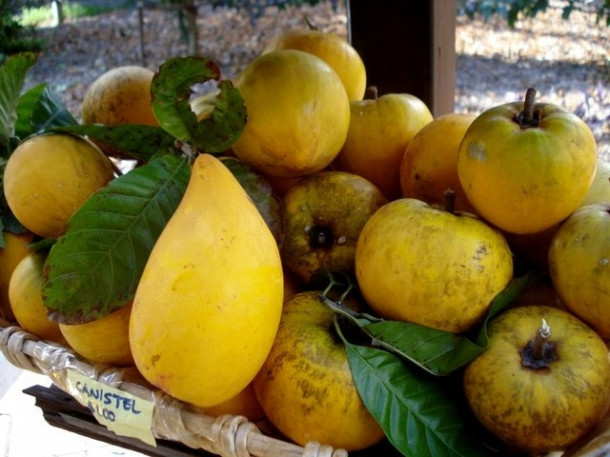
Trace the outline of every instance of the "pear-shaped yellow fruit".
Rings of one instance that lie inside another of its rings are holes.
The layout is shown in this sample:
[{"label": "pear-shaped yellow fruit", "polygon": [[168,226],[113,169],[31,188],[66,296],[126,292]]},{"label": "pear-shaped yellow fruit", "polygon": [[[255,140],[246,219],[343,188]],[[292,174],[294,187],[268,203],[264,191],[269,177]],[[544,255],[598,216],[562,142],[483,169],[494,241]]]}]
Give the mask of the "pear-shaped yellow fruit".
[{"label": "pear-shaped yellow fruit", "polygon": [[196,157],[184,197],[154,246],[144,270],[135,295],[130,325],[130,342],[135,364],[147,381],[176,398],[204,408],[216,405],[235,396],[250,383],[266,359],[278,329],[283,301],[283,274],[278,246],[264,220],[237,180],[220,160],[207,154]]}]

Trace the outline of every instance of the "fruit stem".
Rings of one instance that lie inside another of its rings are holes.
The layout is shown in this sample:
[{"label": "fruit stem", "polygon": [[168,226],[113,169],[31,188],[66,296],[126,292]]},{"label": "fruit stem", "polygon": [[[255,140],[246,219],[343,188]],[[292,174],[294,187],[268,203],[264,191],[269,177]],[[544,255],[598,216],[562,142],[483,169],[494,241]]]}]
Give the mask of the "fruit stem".
[{"label": "fruit stem", "polygon": [[524,105],[523,110],[516,115],[514,119],[520,126],[523,129],[534,127],[537,127],[539,123],[540,111],[534,109],[535,105],[536,91],[534,88],[528,88],[525,95]]},{"label": "fruit stem", "polygon": [[543,317],[541,326],[537,330],[536,334],[520,352],[523,366],[529,368],[536,370],[537,369],[548,368],[552,362],[558,359],[555,343],[549,341],[551,334],[551,329],[546,320]]},{"label": "fruit stem", "polygon": [[364,99],[369,100],[377,100],[378,98],[378,90],[377,86],[372,85],[374,86],[368,86],[365,93],[364,98]]},{"label": "fruit stem", "polygon": [[455,206],[456,194],[454,190],[450,188],[447,188],[443,193],[443,195],[445,199],[445,208],[444,206],[445,211],[450,212],[448,213],[454,214],[455,210]]},{"label": "fruit stem", "polygon": [[547,341],[551,335],[551,330],[546,320],[543,317],[542,324],[539,328],[534,339],[533,348],[533,355],[535,359],[540,360],[544,357],[545,353],[545,345]]}]

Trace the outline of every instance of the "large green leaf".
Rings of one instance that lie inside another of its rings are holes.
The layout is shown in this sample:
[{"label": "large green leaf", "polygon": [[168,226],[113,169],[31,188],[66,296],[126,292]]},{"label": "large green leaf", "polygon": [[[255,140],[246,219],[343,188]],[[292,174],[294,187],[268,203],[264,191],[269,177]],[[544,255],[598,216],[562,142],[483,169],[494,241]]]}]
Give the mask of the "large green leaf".
[{"label": "large green leaf", "polygon": [[351,371],[357,388],[364,404],[383,429],[388,439],[403,455],[411,457],[482,457],[490,455],[485,449],[481,436],[477,436],[468,426],[465,410],[446,383],[447,378],[433,377],[420,370],[415,365],[410,366],[397,356],[384,350],[370,347],[355,345],[344,339]]},{"label": "large green leaf", "polygon": [[116,179],[88,199],[82,207],[70,218],[67,231],[53,246],[46,261],[43,276],[43,297],[45,305],[52,311],[51,318],[57,322],[80,323],[104,316],[125,304],[133,298],[141,274],[154,244],[182,198],[190,176],[190,168],[186,159],[166,154]]},{"label": "large green leaf", "polygon": [[483,352],[486,348],[488,343],[486,330],[487,322],[499,313],[511,306],[514,302],[527,288],[540,279],[540,272],[530,272],[521,277],[514,279],[507,288],[498,294],[491,303],[490,309],[474,340],[465,335],[451,333],[412,323],[406,322],[380,319],[370,315],[357,313],[336,302],[324,297],[324,302],[335,311],[350,319],[353,323],[359,327],[379,346],[417,365],[430,373],[437,375],[448,375],[463,367]]},{"label": "large green leaf", "polygon": [[174,144],[176,139],[161,128],[153,126],[128,124],[116,126],[90,125],[73,125],[51,129],[56,132],[68,132],[87,137],[109,155],[120,158],[136,160],[142,162],[148,162],[157,154],[173,150],[176,151]]},{"label": "large green leaf", "polygon": [[45,130],[53,127],[78,124],[77,122],[54,92],[53,92],[45,82],[32,88],[22,95],[16,109],[18,116],[17,122],[15,128],[15,134],[22,139],[28,136]]},{"label": "large green leaf", "polygon": [[19,101],[27,73],[30,67],[36,62],[36,57],[34,53],[22,53],[11,56],[0,66],[0,155],[7,158],[11,151],[10,140],[14,135],[15,126],[17,119],[17,115],[16,108]]},{"label": "large green leaf", "polygon": [[[246,109],[240,93],[229,80],[220,80],[219,66],[208,58],[190,56],[171,58],[163,63],[153,78],[151,88],[153,110],[162,128],[180,140],[189,142],[203,153],[218,154],[224,152],[235,142],[242,132],[246,122]],[[218,82],[219,93],[215,100],[215,106],[210,116],[199,122],[191,107],[190,100],[193,86],[210,81]]]}]

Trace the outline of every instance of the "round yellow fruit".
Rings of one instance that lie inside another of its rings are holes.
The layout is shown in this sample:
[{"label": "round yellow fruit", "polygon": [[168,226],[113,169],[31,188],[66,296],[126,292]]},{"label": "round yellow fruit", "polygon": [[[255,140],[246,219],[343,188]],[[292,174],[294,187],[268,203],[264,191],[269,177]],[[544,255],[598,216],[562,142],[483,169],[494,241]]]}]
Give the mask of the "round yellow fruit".
[{"label": "round yellow fruit", "polygon": [[7,162],[4,174],[4,193],[9,207],[21,224],[37,235],[50,238],[57,237],[65,231],[67,221],[95,191],[105,186],[115,175],[109,158],[90,142],[79,137],[66,134],[43,134],[24,140],[13,152]]},{"label": "round yellow fruit", "polygon": [[43,339],[59,342],[64,341],[58,323],[51,321],[48,316],[48,311],[44,305],[42,294],[42,273],[45,257],[43,253],[31,252],[24,257],[15,268],[11,277],[8,290],[11,307],[18,324],[25,330]]},{"label": "round yellow fruit", "polygon": [[341,80],[330,66],[314,55],[299,50],[276,50],[255,58],[236,79],[235,84],[243,98],[247,109],[248,121],[242,134],[232,147],[236,156],[267,176],[296,177],[303,176],[322,170],[330,164],[339,152],[346,138],[350,119],[349,101]]},{"label": "round yellow fruit", "polygon": [[385,195],[389,201],[401,197],[400,178],[400,167],[404,152],[418,131],[424,126],[433,120],[433,115],[423,101],[412,94],[400,93],[389,93],[377,97],[375,92],[371,98],[350,102],[351,116],[348,134],[340,152],[333,164],[335,169],[360,175],[375,184]]},{"label": "round yellow fruit", "polygon": [[277,429],[290,439],[301,445],[314,441],[350,451],[366,448],[380,441],[384,435],[383,431],[361,401],[352,377],[345,347],[333,329],[334,312],[319,299],[320,292],[309,291],[297,294],[285,303],[279,329],[271,351],[264,365],[254,380],[254,386],[257,397],[267,417]]},{"label": "round yellow fruit", "polygon": [[458,175],[466,196],[479,215],[500,229],[510,233],[523,234],[542,232],[565,219],[581,204],[591,185],[596,171],[597,161],[597,147],[595,137],[586,123],[576,115],[556,105],[545,103],[535,103],[535,90],[529,89],[524,102],[513,102],[491,108],[479,115],[472,123],[465,134],[458,153]]},{"label": "round yellow fruit", "polygon": [[569,310],[595,329],[605,338],[610,338],[610,202],[584,206],[575,211],[569,218],[560,225],[553,235],[548,253],[549,273],[555,288],[562,301]]},{"label": "round yellow fruit", "polygon": [[15,317],[12,311],[9,299],[8,290],[11,276],[15,268],[22,259],[27,255],[33,251],[27,246],[34,239],[34,234],[28,231],[20,234],[15,234],[5,230],[2,234],[4,238],[4,247],[0,249],[0,317],[10,322],[15,322]]},{"label": "round yellow fruit", "polygon": [[324,60],[329,66],[335,70],[343,83],[350,101],[363,99],[366,88],[366,71],[364,63],[355,48],[344,38],[335,34],[313,29],[299,29],[288,31],[273,38],[267,45],[263,51],[265,53],[280,49],[293,49],[308,52]]},{"label": "round yellow fruit", "polygon": [[455,209],[464,211],[475,212],[465,195],[458,177],[457,164],[459,147],[466,131],[475,118],[476,114],[458,113],[451,113],[439,117],[422,127],[411,140],[403,155],[400,168],[400,183],[403,196],[422,200],[430,204],[444,204],[445,200],[444,193],[447,189],[452,189],[455,193]]},{"label": "round yellow fruit", "polygon": [[97,78],[91,85],[85,93],[81,107],[83,124],[99,124],[110,126],[129,124],[159,125],[152,108],[150,87],[155,72],[139,66],[121,66],[107,71]]},{"label": "round yellow fruit", "polygon": [[385,196],[374,184],[362,177],[351,173],[336,171],[323,171],[303,178],[289,189],[283,199],[283,204],[286,223],[285,234],[281,249],[283,265],[300,279],[302,283],[308,284],[316,273],[326,274],[332,272],[353,273],[356,244],[363,226],[372,214],[387,202]]},{"label": "round yellow fruit", "polygon": [[488,327],[489,345],[486,351],[468,365],[464,375],[464,390],[471,409],[482,424],[507,444],[528,452],[528,455],[540,455],[563,449],[577,440],[598,423],[606,413],[610,402],[610,366],[606,344],[593,330],[573,315],[555,307],[539,306],[525,306],[510,309],[491,321]]},{"label": "round yellow fruit", "polygon": [[61,332],[71,348],[86,359],[93,362],[118,366],[128,366],[134,363],[130,347],[128,334],[132,301],[105,316],[82,324],[59,324]]},{"label": "round yellow fruit", "polygon": [[453,212],[431,206],[420,200],[404,198],[388,203],[371,216],[362,230],[357,244],[355,258],[356,275],[359,287],[366,301],[381,317],[411,322],[451,332],[464,332],[480,321],[488,310],[493,298],[507,286],[513,276],[513,265],[512,254],[506,241],[502,234],[481,220],[466,213]]}]

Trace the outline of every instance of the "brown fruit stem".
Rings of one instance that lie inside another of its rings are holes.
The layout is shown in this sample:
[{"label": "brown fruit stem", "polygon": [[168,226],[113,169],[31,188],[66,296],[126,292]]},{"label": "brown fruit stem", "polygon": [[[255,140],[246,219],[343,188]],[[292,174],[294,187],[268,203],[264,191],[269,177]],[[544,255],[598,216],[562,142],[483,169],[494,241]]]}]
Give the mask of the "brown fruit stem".
[{"label": "brown fruit stem", "polygon": [[535,335],[520,352],[523,366],[529,368],[536,370],[537,369],[548,368],[552,362],[558,359],[555,343],[550,341],[551,331],[550,327],[545,319],[543,317],[541,326],[538,329]]},{"label": "brown fruit stem", "polygon": [[539,123],[540,111],[534,109],[535,105],[536,90],[533,88],[528,88],[525,97],[523,110],[516,115],[514,119],[520,126],[523,129],[534,127],[537,127]]},{"label": "brown fruit stem", "polygon": [[455,212],[455,206],[456,194],[454,190],[450,188],[447,188],[443,193],[443,195],[445,199],[445,203],[444,210],[452,214],[456,213]]},{"label": "brown fruit stem", "polygon": [[374,86],[368,86],[365,93],[364,98],[364,99],[369,100],[377,100],[378,96],[378,90],[377,86],[372,85]]}]

